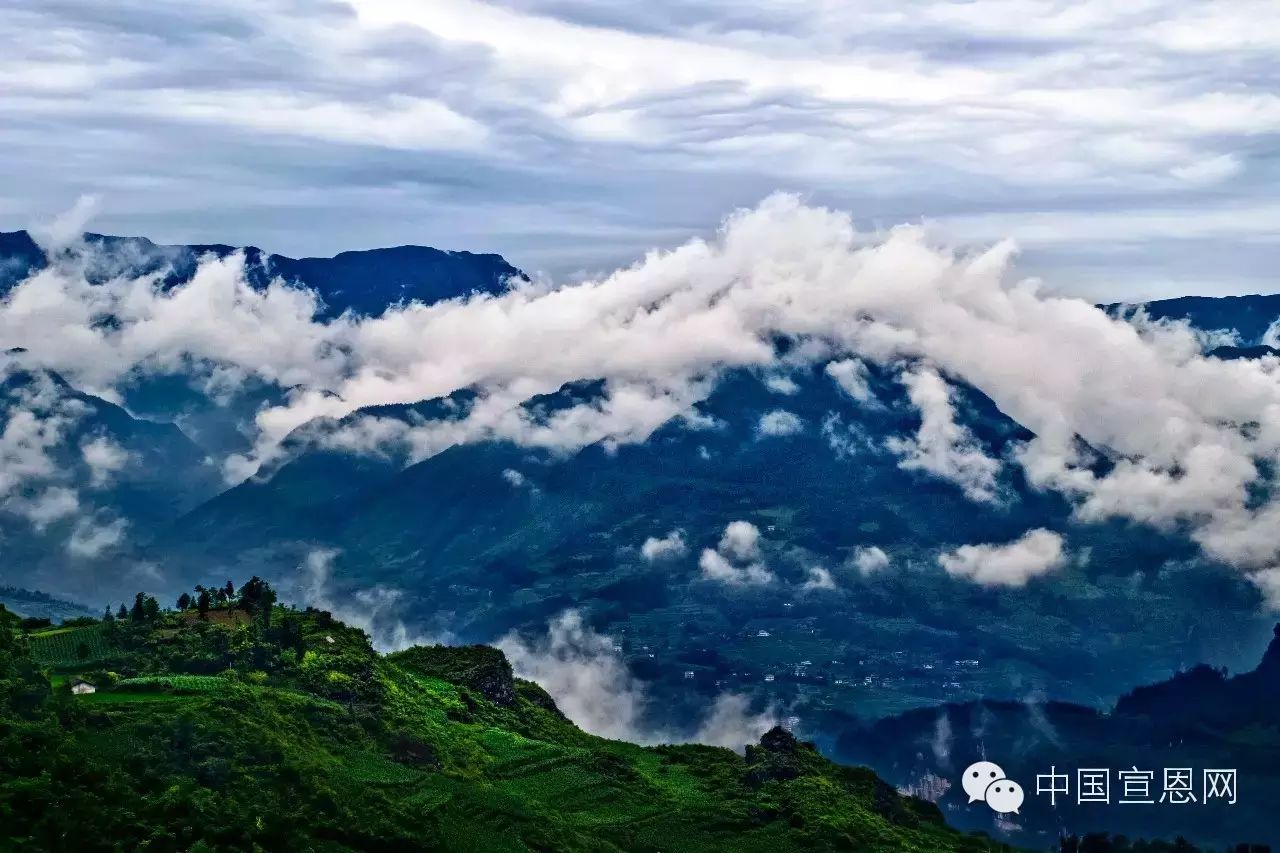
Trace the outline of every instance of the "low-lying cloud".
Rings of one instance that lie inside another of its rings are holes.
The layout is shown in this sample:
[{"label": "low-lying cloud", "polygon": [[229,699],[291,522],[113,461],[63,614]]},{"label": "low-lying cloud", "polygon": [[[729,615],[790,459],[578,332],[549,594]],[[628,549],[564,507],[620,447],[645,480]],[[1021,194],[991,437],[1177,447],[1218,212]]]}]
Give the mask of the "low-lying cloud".
[{"label": "low-lying cloud", "polygon": [[1066,561],[1062,535],[1048,530],[1035,528],[1013,542],[998,544],[965,545],[938,557],[939,564],[952,577],[967,579],[984,586],[1022,587],[1031,579],[1045,575],[1063,566]]},{"label": "low-lying cloud", "polygon": [[716,548],[703,550],[699,559],[699,566],[703,579],[720,582],[733,586],[757,586],[771,583],[775,578],[763,559],[760,547],[760,533],[757,527],[749,522],[740,520],[731,522],[727,525]]},{"label": "low-lying cloud", "polygon": [[[225,461],[229,477],[244,477],[280,454],[284,436],[318,418],[342,418],[372,404],[414,402],[473,387],[480,396],[464,417],[450,421],[359,416],[338,427],[313,425],[316,441],[355,452],[402,453],[414,461],[460,443],[497,439],[563,452],[642,441],[665,423],[708,426],[698,407],[727,368],[778,371],[784,360],[779,340],[804,344],[786,349],[787,365],[824,364],[848,395],[865,398],[863,364],[873,364],[899,376],[922,421],[915,435],[899,436],[890,446],[908,468],[952,481],[975,501],[998,501],[1006,466],[1017,465],[1031,486],[1068,496],[1082,522],[1121,518],[1189,533],[1208,556],[1253,574],[1280,565],[1280,501],[1270,500],[1280,448],[1280,358],[1228,361],[1204,356],[1202,339],[1184,325],[1130,323],[1108,316],[1083,300],[1051,296],[1012,273],[1012,243],[965,255],[931,245],[924,230],[905,226],[871,238],[856,231],[849,216],[778,195],[729,217],[712,240],[695,240],[602,278],[557,288],[546,282],[518,285],[505,293],[394,307],[378,318],[317,319],[315,295],[279,282],[257,291],[244,281],[244,258],[204,259],[190,283],[165,289],[158,276],[120,277],[92,285],[85,279],[84,246],[60,253],[54,265],[19,284],[0,304],[0,336],[83,387],[109,396],[139,374],[228,371],[295,389],[256,417],[254,452]],[[1035,435],[1004,458],[990,457],[958,421],[951,384],[967,382]],[[579,380],[603,380],[603,396],[542,417],[520,407],[523,401]],[[708,551],[711,575],[742,568],[718,551]]]},{"label": "low-lying cloud", "polygon": [[773,711],[753,712],[748,697],[727,692],[718,696],[700,722],[689,731],[679,732],[650,724],[651,709],[647,686],[631,674],[612,639],[590,628],[578,610],[568,610],[548,622],[546,633],[529,639],[512,632],[494,644],[507,655],[517,676],[535,682],[550,694],[564,714],[585,731],[607,738],[646,744],[694,742],[739,749],[753,742],[778,721]]},{"label": "low-lying cloud", "polygon": [[417,645],[430,645],[449,642],[449,635],[429,635],[410,627],[403,617],[407,605],[403,590],[383,585],[338,592],[334,581],[335,567],[341,553],[333,549],[315,549],[308,554],[293,585],[296,598],[303,604],[327,611],[342,622],[362,630],[368,635],[375,648],[384,653],[398,651]]}]

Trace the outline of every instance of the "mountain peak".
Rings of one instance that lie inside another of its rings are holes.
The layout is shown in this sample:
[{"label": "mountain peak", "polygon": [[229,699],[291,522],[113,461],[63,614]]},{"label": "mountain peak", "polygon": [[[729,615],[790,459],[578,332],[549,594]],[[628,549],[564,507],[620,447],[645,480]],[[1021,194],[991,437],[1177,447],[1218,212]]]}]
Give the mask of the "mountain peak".
[{"label": "mountain peak", "polygon": [[[192,277],[200,259],[210,254],[220,258],[242,251],[247,259],[246,275],[253,286],[263,287],[276,278],[314,290],[322,298],[324,317],[335,317],[348,310],[361,315],[378,315],[394,304],[416,301],[428,304],[476,293],[500,294],[511,280],[527,280],[526,276],[499,255],[445,250],[416,245],[344,251],[329,257],[294,258],[277,254],[268,254],[254,246],[238,247],[221,244],[163,245],[144,237],[123,237],[86,232],[85,241],[112,256],[91,264],[86,272],[91,281],[105,280],[122,272],[122,259],[137,274],[164,274],[166,286],[174,286]],[[0,232],[0,295],[49,262],[45,252],[26,231]]]}]

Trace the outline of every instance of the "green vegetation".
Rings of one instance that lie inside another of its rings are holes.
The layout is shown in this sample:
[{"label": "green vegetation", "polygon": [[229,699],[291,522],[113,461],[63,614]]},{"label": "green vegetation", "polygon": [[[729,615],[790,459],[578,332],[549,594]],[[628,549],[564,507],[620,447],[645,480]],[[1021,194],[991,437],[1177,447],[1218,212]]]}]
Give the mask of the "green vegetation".
[{"label": "green vegetation", "polygon": [[101,625],[95,625],[80,627],[66,627],[44,630],[30,634],[30,648],[32,657],[42,665],[55,668],[80,667],[106,660],[112,655],[112,643]]},{"label": "green vegetation", "polygon": [[[71,631],[28,634],[0,607],[0,820],[7,850],[180,850],[735,851],[835,850],[980,851],[1005,849],[983,836],[961,834],[945,826],[936,807],[898,794],[867,770],[834,765],[778,728],[741,756],[725,749],[699,746],[644,747],[596,738],[572,726],[538,686],[515,679],[501,653],[484,647],[414,649],[384,657],[374,652],[366,636],[320,611],[277,607],[270,589],[256,580],[220,601],[207,591],[207,607],[169,613],[139,598],[132,612]],[[93,660],[75,675],[96,685],[98,692],[73,696],[67,672],[50,682],[50,668],[71,666],[54,637],[98,636]],[[211,617],[235,609],[246,619]]]}]

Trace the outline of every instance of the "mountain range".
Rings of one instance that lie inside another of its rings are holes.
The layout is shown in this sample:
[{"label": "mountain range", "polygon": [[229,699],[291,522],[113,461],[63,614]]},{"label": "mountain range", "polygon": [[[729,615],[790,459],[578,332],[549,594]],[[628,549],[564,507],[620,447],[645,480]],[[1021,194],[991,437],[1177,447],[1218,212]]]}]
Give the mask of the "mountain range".
[{"label": "mountain range", "polygon": [[[1110,708],[1135,684],[1152,683],[1204,661],[1234,669],[1246,667],[1272,630],[1255,587],[1237,572],[1203,555],[1180,528],[1081,519],[1062,494],[1031,487],[1014,465],[986,484],[992,499],[981,499],[904,455],[902,437],[920,434],[925,417],[896,372],[866,362],[852,375],[818,364],[778,371],[741,367],[723,370],[691,416],[667,419],[641,441],[538,446],[493,435],[421,446],[402,441],[366,449],[352,442],[372,428],[399,435],[460,433],[485,399],[473,387],[413,403],[361,407],[339,418],[319,417],[294,429],[255,475],[229,482],[220,461],[253,447],[252,419],[297,390],[248,376],[230,393],[181,368],[88,394],[22,351],[8,352],[0,398],[8,424],[19,414],[39,428],[43,463],[57,476],[31,479],[7,497],[0,522],[9,557],[2,581],[103,607],[141,585],[160,595],[252,572],[272,578],[285,593],[317,592],[387,643],[441,638],[474,644],[511,636],[535,638],[561,613],[575,608],[645,693],[639,719],[654,729],[686,727],[718,696],[730,691],[785,716],[830,755],[856,756],[851,735],[877,719],[937,722],[936,707],[1004,707],[1031,720],[1052,702]],[[158,246],[144,239],[86,235],[78,256],[91,282],[142,273],[167,290],[189,281],[202,258],[244,254],[248,284],[260,290],[276,279],[319,295],[319,319],[380,314],[392,306],[502,293],[524,275],[497,256],[404,247],[298,260],[224,246]],[[1268,331],[1280,312],[1280,296],[1172,299],[1141,306],[1150,321],[1185,321],[1205,335],[1205,350],[1220,360],[1270,358]],[[1015,543],[1032,530],[1068,543],[1052,574],[1021,585],[976,585],[940,568],[940,558],[976,543]],[[975,455],[1011,459],[1032,434],[975,386],[949,376],[955,419]],[[522,401],[517,417],[533,431],[581,409],[608,411],[606,383],[582,379]],[[50,260],[29,234],[0,234],[0,289],[7,293]],[[871,765],[906,785],[922,771],[870,754]],[[1134,306],[1103,306],[1114,316],[1133,316]]]}]

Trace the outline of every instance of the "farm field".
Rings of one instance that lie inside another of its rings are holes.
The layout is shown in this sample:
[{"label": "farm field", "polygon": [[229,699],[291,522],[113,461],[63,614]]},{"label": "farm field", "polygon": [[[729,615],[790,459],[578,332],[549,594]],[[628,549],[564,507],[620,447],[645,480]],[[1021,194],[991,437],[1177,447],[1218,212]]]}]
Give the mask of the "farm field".
[{"label": "farm field", "polygon": [[100,625],[60,628],[34,633],[29,636],[32,657],[41,665],[53,667],[65,667],[89,665],[110,657],[112,648]]}]

